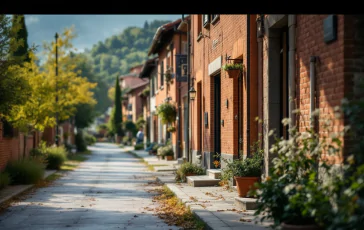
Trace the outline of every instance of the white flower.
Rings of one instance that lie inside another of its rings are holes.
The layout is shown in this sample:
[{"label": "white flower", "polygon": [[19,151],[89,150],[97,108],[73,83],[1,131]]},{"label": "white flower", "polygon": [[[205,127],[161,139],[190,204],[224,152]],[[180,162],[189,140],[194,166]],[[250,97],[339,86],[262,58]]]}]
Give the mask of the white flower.
[{"label": "white flower", "polygon": [[348,104],[349,102],[350,101],[346,98],[343,98],[341,101],[342,104]]},{"label": "white flower", "polygon": [[284,189],[284,193],[287,194],[293,189],[297,186],[294,184],[289,184],[287,185],[286,185]]},{"label": "white flower", "polygon": [[270,130],[268,134],[268,136],[272,136],[273,135],[275,131],[274,130]]},{"label": "white flower", "polygon": [[313,117],[319,116],[320,112],[320,110],[319,109],[315,109],[311,114],[312,118]]},{"label": "white flower", "polygon": [[290,118],[285,118],[283,119],[282,120],[282,124],[285,126],[290,124],[291,120]]}]

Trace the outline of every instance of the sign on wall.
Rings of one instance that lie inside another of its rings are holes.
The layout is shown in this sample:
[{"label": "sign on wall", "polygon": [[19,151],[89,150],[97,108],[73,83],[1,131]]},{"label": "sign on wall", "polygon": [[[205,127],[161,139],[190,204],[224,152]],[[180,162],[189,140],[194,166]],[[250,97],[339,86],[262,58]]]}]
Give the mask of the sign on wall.
[{"label": "sign on wall", "polygon": [[176,54],[176,81],[179,82],[187,82],[187,55],[185,54]]}]

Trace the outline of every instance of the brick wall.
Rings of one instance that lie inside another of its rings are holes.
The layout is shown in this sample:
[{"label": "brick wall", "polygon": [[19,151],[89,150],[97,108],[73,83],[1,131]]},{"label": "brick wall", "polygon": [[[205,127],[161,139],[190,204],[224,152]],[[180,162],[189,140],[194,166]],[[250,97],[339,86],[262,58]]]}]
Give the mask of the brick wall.
[{"label": "brick wall", "polygon": [[20,159],[24,156],[28,158],[30,150],[36,146],[38,146],[40,138],[40,133],[36,132],[26,138],[27,144],[26,142],[26,147],[25,156],[24,154],[24,135],[15,130],[15,135],[12,137],[3,137],[2,122],[0,122],[0,171],[1,171],[5,168],[7,163],[12,160],[16,160]]},{"label": "brick wall", "polygon": [[[226,64],[225,55],[232,56],[229,58],[238,59],[243,58],[244,65],[247,65],[246,49],[247,35],[246,31],[247,15],[220,15],[219,20],[209,26],[209,28],[202,28],[202,32],[205,36],[198,41],[198,29],[200,21],[198,18],[202,15],[192,15],[192,40],[193,46],[192,61],[192,74],[196,79],[194,87],[196,88],[198,82],[202,82],[202,113],[208,112],[208,127],[203,126],[203,152],[214,152],[214,125],[220,125],[220,121],[214,121],[214,78],[208,74],[208,65],[217,58],[222,56],[222,65]],[[224,120],[224,124],[221,128],[221,153],[238,155],[238,120],[234,118],[238,112],[238,79],[229,78],[225,71],[221,71],[221,120]],[[197,123],[197,103],[191,104],[192,118],[192,132],[194,137],[198,136]],[[243,134],[246,127],[246,94],[246,86],[243,79],[241,85],[241,89],[243,92],[242,104],[243,116]],[[197,138],[192,138],[192,149],[197,150]],[[242,135],[245,141],[246,143],[246,135]],[[228,101],[228,106],[226,107],[226,101]]]},{"label": "brick wall", "polygon": [[[296,79],[297,87],[297,103],[303,115],[298,118],[300,130],[303,130],[310,125],[310,56],[317,56],[319,60],[316,65],[316,96],[315,100],[316,108],[320,108],[320,117],[334,118],[334,107],[340,105],[341,100],[344,96],[344,15],[338,15],[337,40],[329,44],[324,43],[323,35],[323,21],[328,15],[297,15],[297,75]],[[343,121],[337,121],[332,125],[333,131],[339,131],[343,126]],[[322,129],[321,123],[318,127],[321,133],[325,133]]]}]

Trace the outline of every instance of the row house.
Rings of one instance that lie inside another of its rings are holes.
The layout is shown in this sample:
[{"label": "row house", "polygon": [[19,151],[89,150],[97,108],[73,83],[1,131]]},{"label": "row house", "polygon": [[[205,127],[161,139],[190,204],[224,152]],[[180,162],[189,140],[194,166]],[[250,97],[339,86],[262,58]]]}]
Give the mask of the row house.
[{"label": "row house", "polygon": [[[187,124],[188,114],[187,107],[188,103],[187,99],[188,95],[186,68],[187,52],[187,33],[177,29],[183,20],[179,19],[178,20],[168,23],[159,27],[154,35],[152,43],[149,49],[148,54],[151,58],[145,62],[140,78],[148,78],[150,90],[149,101],[150,108],[149,133],[151,142],[161,143],[165,144],[169,140],[171,141],[175,155],[175,159],[179,158],[186,157],[188,148],[186,148],[188,128]],[[168,132],[166,125],[162,123],[155,110],[163,103],[172,103],[176,106],[177,114],[176,120],[172,126],[176,127],[176,132]],[[166,79],[167,73],[172,73],[170,79]],[[189,20],[188,16],[185,20]]]},{"label": "row house", "polygon": [[148,80],[142,79],[139,78],[140,71],[143,66],[141,65],[130,68],[130,73],[126,74],[127,75],[120,76],[119,80],[121,89],[124,94],[122,102],[122,107],[123,121],[129,120],[135,123],[140,116],[143,116],[143,108],[142,99],[139,95],[148,85]]},{"label": "row house", "polygon": [[[264,170],[266,175],[272,159],[269,149],[275,139],[267,134],[274,129],[276,134],[283,137],[288,137],[288,130],[282,125],[281,120],[287,117],[291,118],[291,125],[296,125],[301,131],[310,126],[311,113],[316,109],[320,109],[320,117],[333,117],[334,107],[340,105],[341,100],[353,91],[353,79],[363,77],[364,66],[363,15],[258,15],[254,14],[242,15],[205,15],[191,15],[190,22],[186,20],[190,41],[190,83],[197,98],[185,103],[190,103],[190,148],[188,152],[190,161],[200,163],[207,168],[214,168],[213,161],[218,160],[224,165],[221,157],[229,160],[252,154],[251,146],[255,141],[261,140],[265,156]],[[238,77],[231,77],[221,68],[227,63],[242,63],[245,67]],[[345,120],[339,120],[332,125],[333,131],[337,131],[343,128]],[[293,114],[297,108],[302,112],[300,116]],[[319,122],[316,127],[319,132],[322,126]],[[260,118],[263,122],[258,124],[256,117]]]}]

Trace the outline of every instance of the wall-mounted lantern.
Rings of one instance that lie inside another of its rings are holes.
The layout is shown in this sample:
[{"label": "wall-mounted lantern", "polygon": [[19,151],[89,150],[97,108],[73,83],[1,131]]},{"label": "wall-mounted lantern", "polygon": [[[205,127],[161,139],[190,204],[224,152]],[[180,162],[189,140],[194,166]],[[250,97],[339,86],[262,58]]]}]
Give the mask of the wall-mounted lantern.
[{"label": "wall-mounted lantern", "polygon": [[257,23],[257,37],[259,38],[263,38],[264,36],[265,29],[264,26],[264,14],[260,14],[260,16],[258,17],[256,21]]},{"label": "wall-mounted lantern", "polygon": [[190,100],[194,100],[196,96],[196,91],[193,86],[192,86],[189,91],[190,96]]}]

